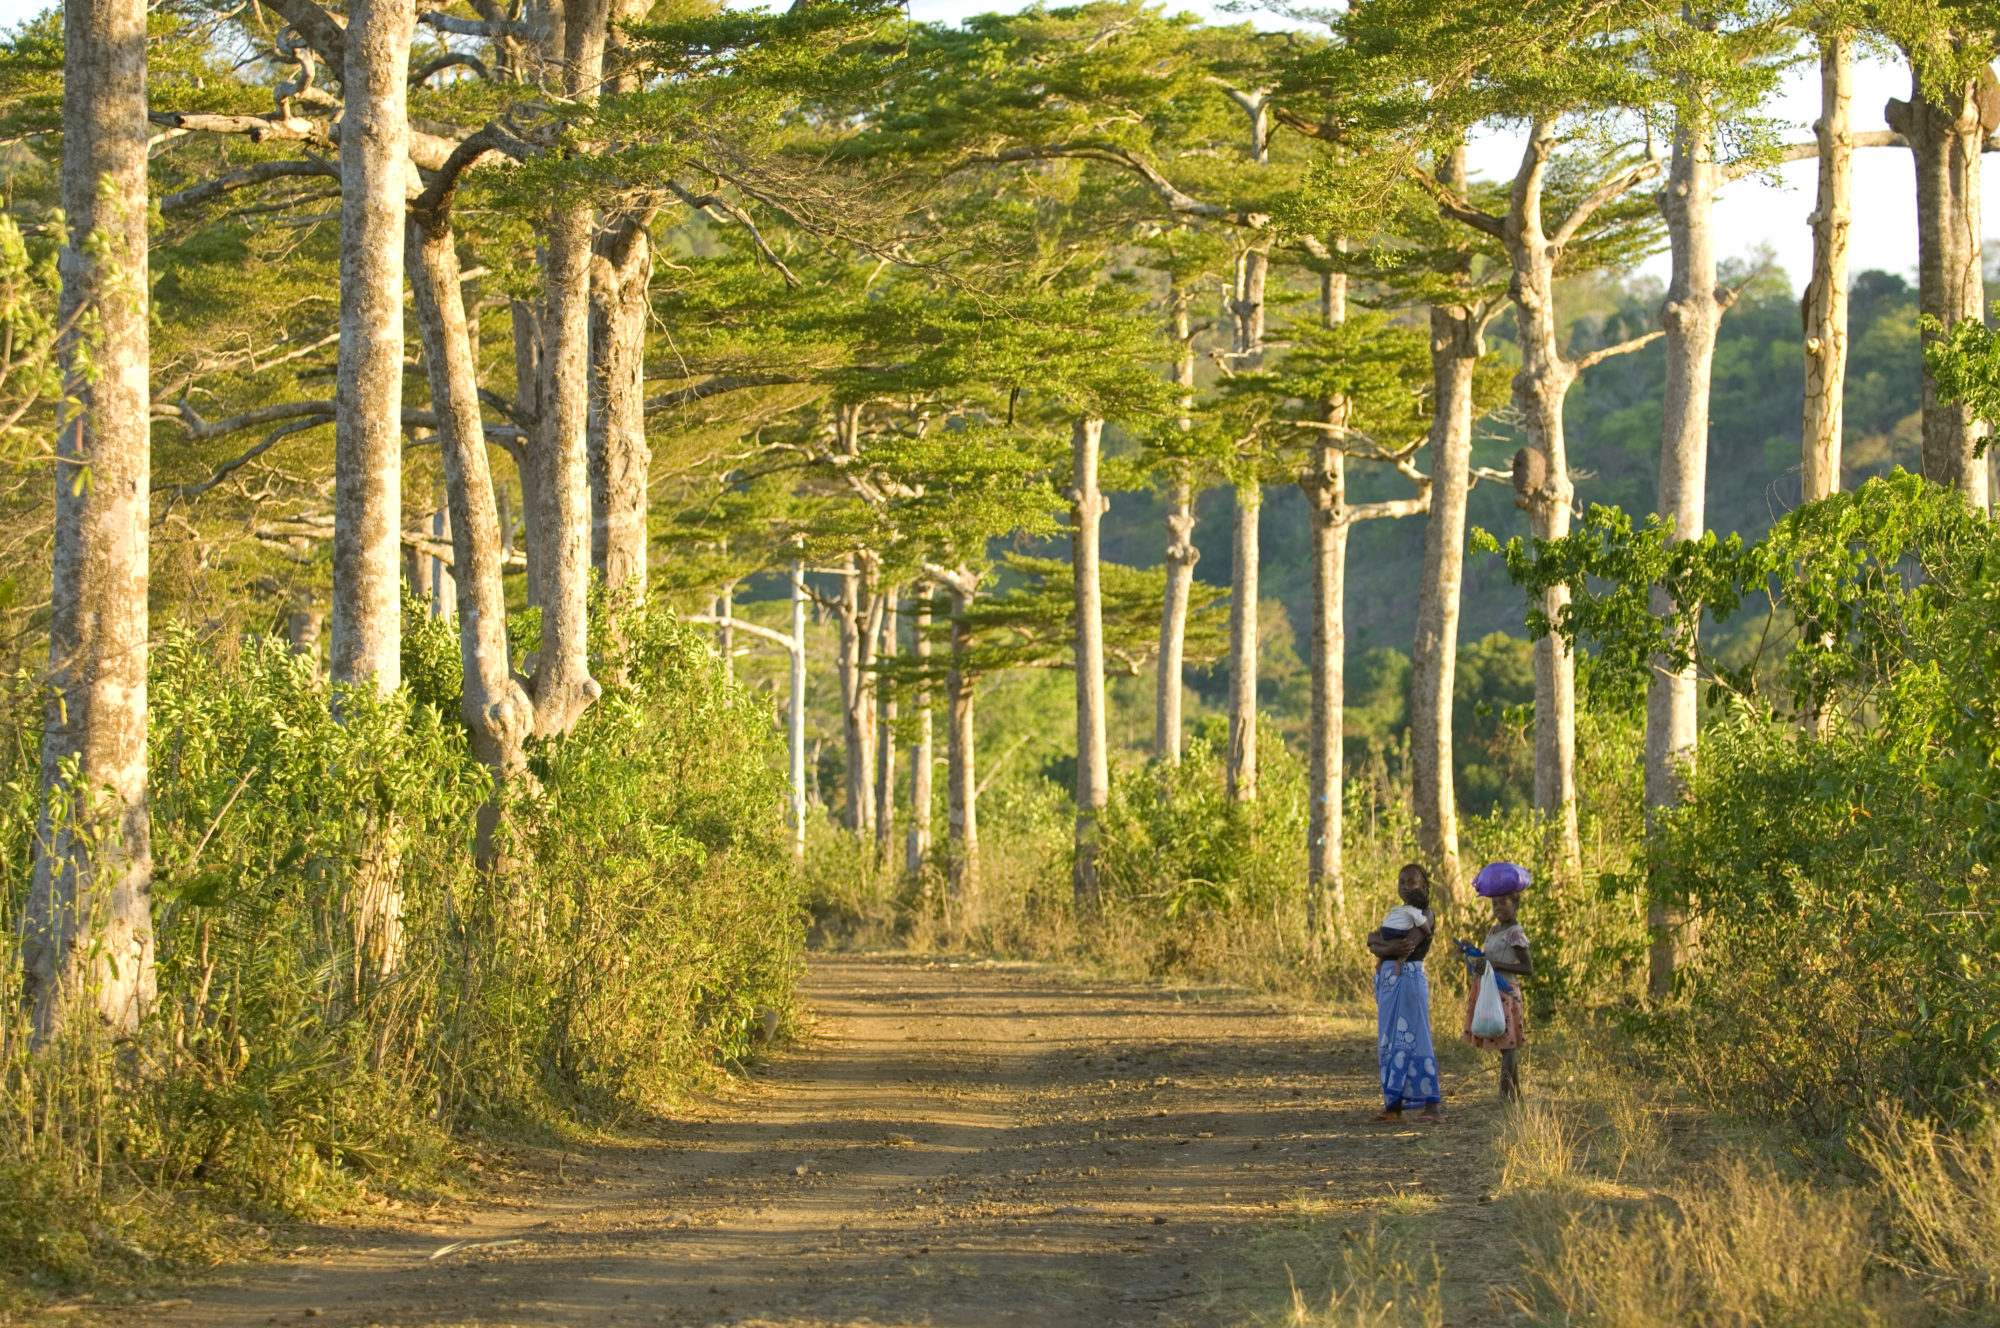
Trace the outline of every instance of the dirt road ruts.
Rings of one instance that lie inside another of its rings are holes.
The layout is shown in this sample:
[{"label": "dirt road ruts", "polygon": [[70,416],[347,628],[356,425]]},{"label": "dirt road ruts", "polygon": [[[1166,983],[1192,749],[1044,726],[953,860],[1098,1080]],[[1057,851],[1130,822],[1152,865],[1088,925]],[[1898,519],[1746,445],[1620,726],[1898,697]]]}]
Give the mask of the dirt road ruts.
[{"label": "dirt road ruts", "polygon": [[244,1326],[273,1324],[438,1326],[571,1325],[1222,1325],[1273,1312],[1289,1299],[1288,1277],[1313,1289],[1324,1268],[1306,1266],[1377,1209],[1418,1221],[1423,1237],[1454,1245],[1482,1236],[1487,1169],[1472,1158],[1485,1110],[1452,1110],[1436,1131],[1368,1125],[1375,1085],[1373,1027],[1255,998],[1092,982],[1025,965],[827,956],[812,962],[807,989],[815,1023],[798,1046],[775,1055],[726,1099],[623,1147],[593,1149],[554,1186],[508,1185],[449,1224],[368,1230],[182,1294],[190,1299],[105,1316],[115,1324]]}]

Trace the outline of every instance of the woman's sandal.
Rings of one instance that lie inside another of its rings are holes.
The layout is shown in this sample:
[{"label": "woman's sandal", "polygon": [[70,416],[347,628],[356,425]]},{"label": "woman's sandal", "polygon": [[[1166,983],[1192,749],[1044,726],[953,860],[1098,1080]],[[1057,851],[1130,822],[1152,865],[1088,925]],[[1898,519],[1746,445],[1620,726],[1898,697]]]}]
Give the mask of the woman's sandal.
[{"label": "woman's sandal", "polygon": [[1371,1123],[1401,1123],[1403,1119],[1400,1111],[1391,1112],[1385,1110],[1370,1118]]},{"label": "woman's sandal", "polygon": [[1441,1115],[1434,1109],[1426,1109],[1417,1115],[1416,1119],[1419,1123],[1434,1124],[1441,1122]]}]

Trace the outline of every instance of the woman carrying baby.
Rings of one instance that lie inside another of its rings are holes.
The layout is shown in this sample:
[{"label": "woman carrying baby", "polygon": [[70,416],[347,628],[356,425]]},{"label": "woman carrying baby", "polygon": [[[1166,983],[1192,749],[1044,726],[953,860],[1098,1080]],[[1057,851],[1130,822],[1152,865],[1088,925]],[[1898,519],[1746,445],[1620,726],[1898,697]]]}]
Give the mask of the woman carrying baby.
[{"label": "woman carrying baby", "polygon": [[1430,881],[1425,867],[1412,863],[1400,869],[1397,885],[1400,903],[1388,911],[1381,927],[1367,936],[1368,949],[1376,957],[1375,990],[1378,1009],[1378,1053],[1384,1110],[1372,1119],[1382,1122],[1400,1122],[1405,1106],[1420,1106],[1419,1120],[1431,1124],[1439,1119],[1440,1083],[1431,1032],[1429,990],[1424,964],[1435,930],[1435,918],[1429,910]]}]

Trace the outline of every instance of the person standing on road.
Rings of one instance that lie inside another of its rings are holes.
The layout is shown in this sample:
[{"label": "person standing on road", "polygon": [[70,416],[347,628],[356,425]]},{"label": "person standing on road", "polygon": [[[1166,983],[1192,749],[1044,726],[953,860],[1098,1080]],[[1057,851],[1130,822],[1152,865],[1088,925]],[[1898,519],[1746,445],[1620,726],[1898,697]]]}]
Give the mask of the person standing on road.
[{"label": "person standing on road", "polygon": [[1401,902],[1386,914],[1382,926],[1367,937],[1368,950],[1376,957],[1375,988],[1378,1011],[1378,1053],[1384,1108],[1373,1120],[1385,1123],[1401,1121],[1405,1105],[1420,1105],[1419,1120],[1430,1124],[1439,1120],[1440,1083],[1431,1030],[1429,989],[1424,964],[1435,930],[1435,918],[1429,909],[1430,881],[1425,867],[1412,863],[1400,869],[1397,886]]},{"label": "person standing on road", "polygon": [[[1519,898],[1532,881],[1529,871],[1511,862],[1492,862],[1483,867],[1474,879],[1475,893],[1489,901],[1494,920],[1482,946],[1459,941],[1473,979],[1469,986],[1463,1041],[1475,1047],[1500,1051],[1500,1092],[1503,1099],[1519,1099],[1520,1093],[1518,1053],[1525,1040],[1525,1016],[1519,983],[1507,979],[1531,977],[1534,971],[1527,934],[1518,921]],[[1489,964],[1498,978],[1499,993],[1505,1016],[1505,1031],[1496,1036],[1481,1037],[1471,1031],[1481,978]]]}]

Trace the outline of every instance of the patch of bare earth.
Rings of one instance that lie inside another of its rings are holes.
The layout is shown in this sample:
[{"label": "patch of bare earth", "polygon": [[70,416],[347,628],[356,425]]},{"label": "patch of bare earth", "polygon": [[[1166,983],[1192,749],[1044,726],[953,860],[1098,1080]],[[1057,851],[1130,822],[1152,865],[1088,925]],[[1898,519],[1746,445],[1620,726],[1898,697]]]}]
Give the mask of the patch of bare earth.
[{"label": "patch of bare earth", "polygon": [[1463,1082],[1441,1127],[1376,1126],[1373,1024],[1234,995],[1091,982],[1033,966],[825,956],[812,963],[807,988],[817,1019],[809,1035],[699,1117],[568,1163],[562,1184],[501,1183],[494,1198],[444,1224],[359,1232],[181,1294],[189,1298],[105,1314],[116,1325],[714,1325],[1221,1325],[1277,1318],[1290,1305],[1290,1281],[1316,1299],[1342,1244],[1382,1217],[1444,1256],[1453,1323],[1491,1315],[1485,1278],[1505,1275],[1513,1243],[1487,1223],[1489,1074]]}]

